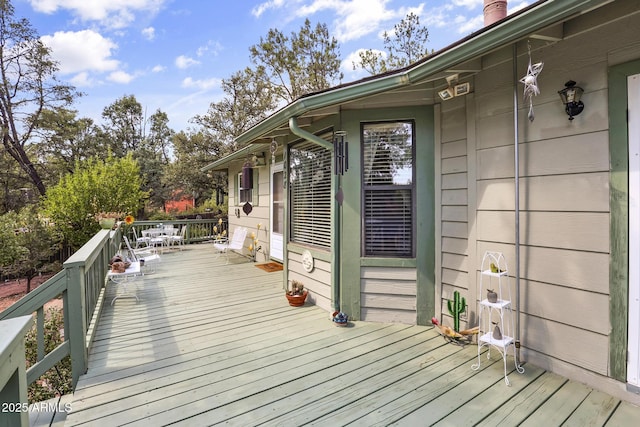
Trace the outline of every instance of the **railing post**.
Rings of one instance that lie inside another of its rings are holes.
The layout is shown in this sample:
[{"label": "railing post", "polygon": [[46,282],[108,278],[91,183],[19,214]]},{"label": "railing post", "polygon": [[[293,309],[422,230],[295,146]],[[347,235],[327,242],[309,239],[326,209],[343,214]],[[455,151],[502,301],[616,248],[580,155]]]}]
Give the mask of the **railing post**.
[{"label": "railing post", "polygon": [[66,268],[67,276],[67,297],[70,309],[67,311],[69,318],[64,320],[66,325],[68,323],[70,350],[72,369],[72,386],[74,389],[80,376],[86,372],[88,365],[88,355],[87,348],[85,344],[85,335],[87,330],[86,311],[84,268],[78,265]]},{"label": "railing post", "polygon": [[25,353],[25,335],[33,324],[33,316],[23,316],[0,321],[0,401],[4,405],[0,414],[0,427],[12,427],[16,426],[29,427],[29,421]]}]

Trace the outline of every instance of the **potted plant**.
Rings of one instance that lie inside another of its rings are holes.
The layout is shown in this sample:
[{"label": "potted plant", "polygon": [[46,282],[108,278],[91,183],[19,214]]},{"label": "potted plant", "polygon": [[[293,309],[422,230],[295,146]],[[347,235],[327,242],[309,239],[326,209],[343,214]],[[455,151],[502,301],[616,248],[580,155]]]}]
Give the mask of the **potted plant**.
[{"label": "potted plant", "polygon": [[289,305],[297,307],[305,305],[304,304],[307,296],[307,292],[304,288],[303,284],[296,280],[291,281],[291,290],[286,291],[286,297],[289,303]]}]

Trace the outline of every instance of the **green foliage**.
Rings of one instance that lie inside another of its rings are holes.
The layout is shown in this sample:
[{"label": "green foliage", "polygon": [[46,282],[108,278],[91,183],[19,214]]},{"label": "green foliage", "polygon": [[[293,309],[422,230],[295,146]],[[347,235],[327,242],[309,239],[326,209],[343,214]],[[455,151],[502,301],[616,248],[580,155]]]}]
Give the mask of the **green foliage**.
[{"label": "green foliage", "polygon": [[0,268],[4,271],[5,266],[9,266],[22,257],[27,255],[27,249],[21,246],[18,240],[18,236],[16,232],[16,220],[17,214],[10,212],[0,217],[0,242],[3,242],[0,245]]},{"label": "green foliage", "polygon": [[0,233],[7,238],[7,242],[0,250],[0,270],[3,274],[27,278],[27,292],[30,292],[31,279],[39,274],[59,270],[60,266],[51,262],[51,258],[60,247],[62,237],[56,228],[37,214],[34,206],[29,206],[16,213],[10,212],[0,217]]},{"label": "green foliage", "polygon": [[287,102],[291,102],[306,94],[327,89],[341,81],[343,75],[340,71],[340,58],[339,45],[336,39],[330,36],[326,24],[318,23],[314,29],[307,18],[298,33],[292,32],[289,38],[277,29],[270,29],[266,38],[260,38],[260,42],[250,48],[251,58],[254,63],[264,67],[277,97]]},{"label": "green foliage", "polygon": [[152,221],[170,220],[174,220],[175,216],[170,213],[169,213],[159,210],[155,211],[153,211],[149,216],[149,220]]},{"label": "green foliage", "polygon": [[53,109],[68,106],[80,95],[73,86],[62,84],[55,76],[59,66],[51,57],[50,49],[44,45],[37,33],[26,19],[17,18],[13,7],[10,1],[0,1],[0,64],[0,112],[0,127],[3,131],[3,147],[41,196],[45,194],[46,187],[37,167],[39,163],[34,152],[30,147],[34,138],[35,128],[44,109]]},{"label": "green foliage", "polygon": [[[30,404],[36,402],[47,400],[65,394],[72,393],[71,356],[66,356],[53,368],[49,370],[28,387],[28,399]],[[45,355],[50,352],[63,342],[61,331],[64,329],[64,321],[62,310],[51,308],[45,313],[44,332]],[[35,325],[27,334],[25,342],[27,369],[32,366],[37,362],[37,330]]]},{"label": "green foliage", "polygon": [[62,232],[67,242],[76,248],[80,247],[100,229],[95,216],[101,212],[122,212],[128,214],[135,214],[142,205],[147,194],[141,189],[141,181],[138,164],[131,155],[118,159],[110,155],[104,161],[93,158],[82,164],[77,165],[74,172],[63,177],[57,185],[49,189],[43,204],[47,214]]},{"label": "green foliage", "polygon": [[407,66],[427,56],[430,53],[426,45],[428,41],[428,28],[420,26],[419,17],[413,13],[410,13],[396,25],[390,35],[386,30],[383,34],[383,41],[386,52],[370,49],[359,52],[359,63],[353,63],[353,69],[361,68],[373,75],[402,68]]},{"label": "green foliage", "polygon": [[453,317],[454,323],[454,329],[457,333],[459,331],[460,323],[460,315],[466,311],[466,301],[464,297],[460,297],[460,293],[458,291],[454,291],[454,300],[447,300],[447,308],[449,312]]}]

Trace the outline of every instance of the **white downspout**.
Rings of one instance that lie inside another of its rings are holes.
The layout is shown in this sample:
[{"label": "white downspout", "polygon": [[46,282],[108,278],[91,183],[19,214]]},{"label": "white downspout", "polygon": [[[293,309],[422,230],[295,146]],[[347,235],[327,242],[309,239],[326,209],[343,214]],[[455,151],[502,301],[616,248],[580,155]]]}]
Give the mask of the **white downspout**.
[{"label": "white downspout", "polygon": [[518,114],[518,84],[519,80],[517,76],[517,43],[513,43],[513,97],[514,119],[514,139],[515,143],[514,152],[515,195],[515,281],[516,301],[515,299],[516,311],[515,344],[516,350],[516,365],[520,366],[520,271],[520,215],[519,202],[520,198],[519,189],[519,137]]}]

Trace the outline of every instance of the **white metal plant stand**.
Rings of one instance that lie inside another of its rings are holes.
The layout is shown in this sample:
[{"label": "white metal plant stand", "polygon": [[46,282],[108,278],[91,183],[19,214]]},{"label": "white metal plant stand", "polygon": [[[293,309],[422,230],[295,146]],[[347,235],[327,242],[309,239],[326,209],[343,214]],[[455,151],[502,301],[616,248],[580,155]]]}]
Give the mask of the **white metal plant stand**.
[{"label": "white metal plant stand", "polygon": [[[478,358],[477,363],[472,365],[473,370],[479,369],[481,352],[483,347],[488,347],[487,358],[490,358],[491,348],[495,348],[501,355],[503,359],[505,383],[510,386],[507,373],[507,356],[510,348],[513,349],[514,364],[517,372],[524,373],[524,368],[518,364],[516,353],[515,330],[513,324],[513,312],[511,302],[511,292],[507,264],[503,253],[486,251],[483,257],[481,271],[479,295],[480,299],[478,313],[479,328],[478,347]],[[487,295],[489,290],[498,295]]]}]

